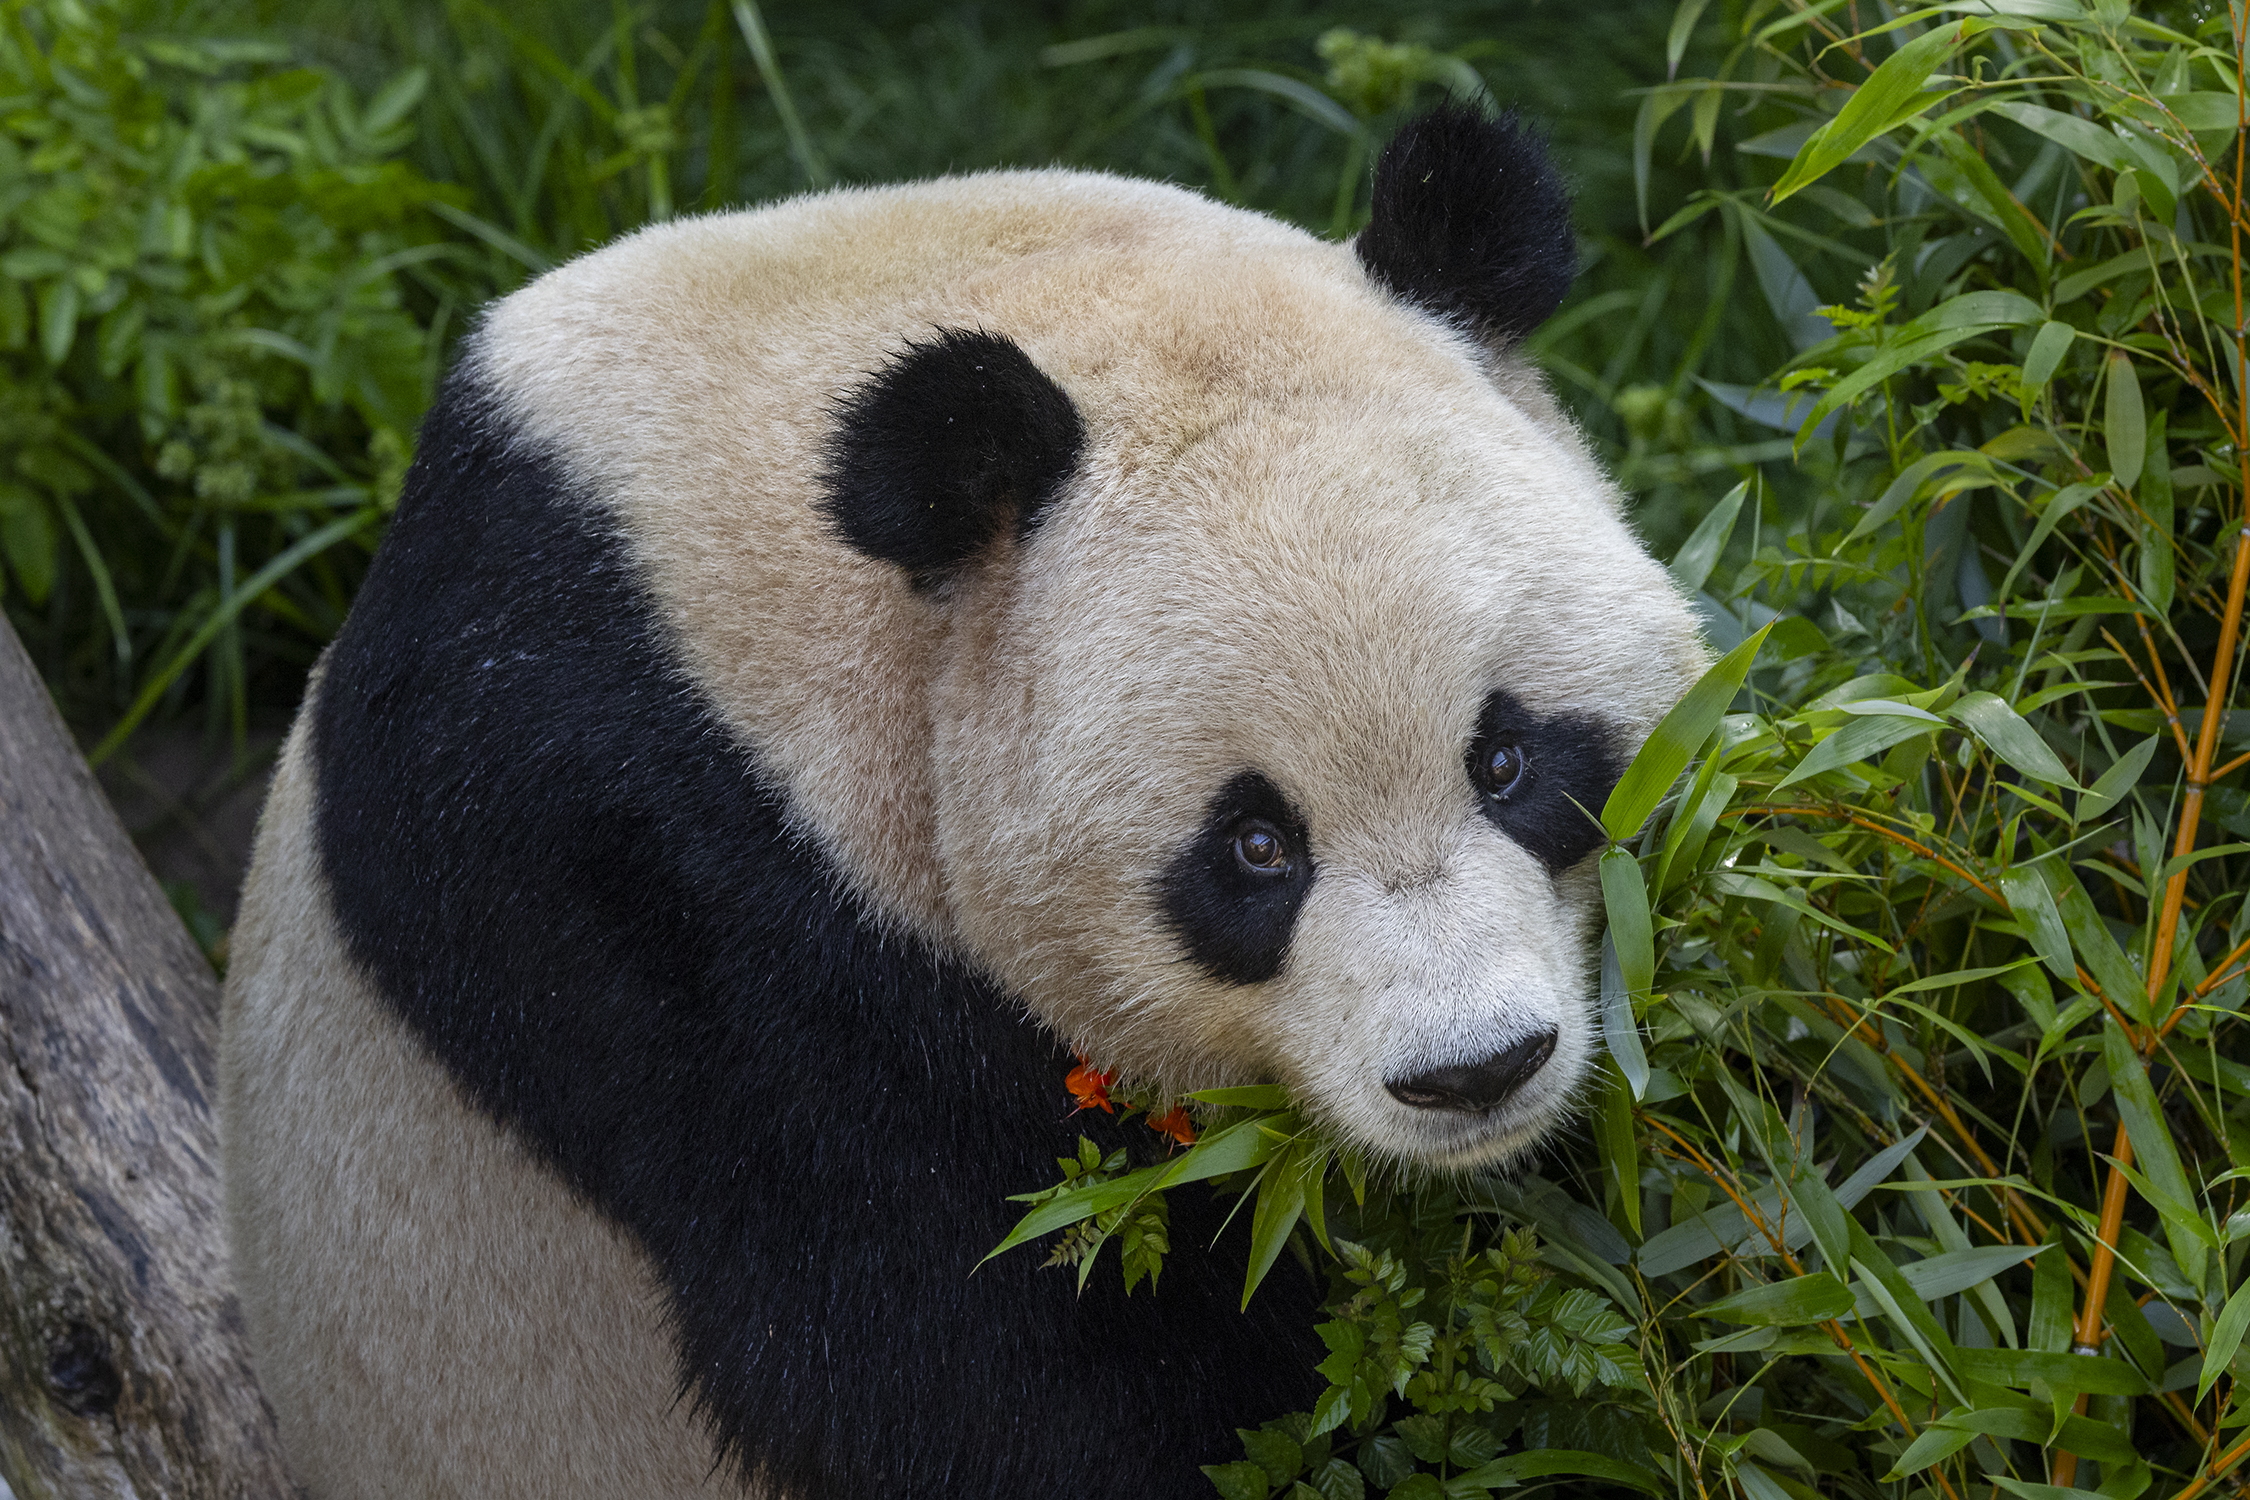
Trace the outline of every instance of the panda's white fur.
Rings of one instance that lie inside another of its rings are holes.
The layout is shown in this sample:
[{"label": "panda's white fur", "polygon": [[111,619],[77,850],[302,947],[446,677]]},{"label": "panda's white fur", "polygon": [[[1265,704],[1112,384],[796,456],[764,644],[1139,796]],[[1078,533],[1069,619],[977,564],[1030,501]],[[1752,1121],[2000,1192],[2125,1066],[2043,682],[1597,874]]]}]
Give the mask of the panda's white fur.
[{"label": "panda's white fur", "polygon": [[[1462,755],[1496,689],[1538,714],[1598,719],[1627,756],[1701,665],[1694,625],[1573,428],[1518,360],[1373,281],[1350,249],[1171,187],[1046,170],[847,191],[654,228],[551,272],[489,312],[464,361],[512,443],[538,450],[613,526],[696,693],[781,794],[790,826],[885,933],[986,976],[1100,1063],[1180,1088],[1277,1078],[1343,1137],[1404,1163],[1458,1165],[1502,1159],[1553,1126],[1594,1054],[1585,945],[1600,902],[1586,862],[1555,874],[1483,816]],[[316,820],[318,678],[263,819],[227,990],[223,1101],[234,1234],[246,1314],[293,1461],[315,1495],[518,1496],[739,1493],[720,1459],[763,1474],[756,1431],[709,1437],[678,1359],[662,1275],[634,1236],[468,1095],[392,1006],[337,930]],[[1004,336],[1065,393],[1084,423],[1083,458],[1035,531],[997,534],[970,565],[933,582],[844,544],[821,505],[840,399],[911,345],[947,328]],[[1231,983],[1191,964],[1151,888],[1229,774],[1251,764],[1300,809],[1318,865],[1275,978]],[[1409,1108],[1386,1082],[1480,1059],[1549,1027],[1555,1055],[1507,1104],[1487,1113]]]}]

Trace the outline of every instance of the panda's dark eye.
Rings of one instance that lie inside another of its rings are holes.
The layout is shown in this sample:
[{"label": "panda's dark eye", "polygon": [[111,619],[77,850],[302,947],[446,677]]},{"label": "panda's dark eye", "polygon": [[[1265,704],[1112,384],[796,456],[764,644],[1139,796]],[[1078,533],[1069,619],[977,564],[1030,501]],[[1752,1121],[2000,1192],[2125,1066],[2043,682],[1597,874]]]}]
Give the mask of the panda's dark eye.
[{"label": "panda's dark eye", "polygon": [[1266,877],[1287,875],[1291,867],[1287,843],[1283,834],[1271,824],[1261,820],[1248,820],[1237,827],[1233,843],[1235,857],[1244,869],[1253,874]]},{"label": "panda's dark eye", "polygon": [[1528,763],[1520,746],[1509,744],[1496,744],[1475,758],[1472,763],[1472,776],[1481,791],[1495,801],[1505,801],[1522,789],[1528,773]]}]

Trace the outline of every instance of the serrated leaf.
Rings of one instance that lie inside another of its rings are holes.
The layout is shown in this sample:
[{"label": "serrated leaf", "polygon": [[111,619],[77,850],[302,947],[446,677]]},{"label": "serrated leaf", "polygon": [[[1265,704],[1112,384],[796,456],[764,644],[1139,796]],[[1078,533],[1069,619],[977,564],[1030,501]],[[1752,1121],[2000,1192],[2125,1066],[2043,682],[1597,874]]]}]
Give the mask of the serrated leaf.
[{"label": "serrated leaf", "polygon": [[1238,1429],[1237,1434],[1249,1459],[1265,1471],[1275,1486],[1287,1484],[1304,1469],[1302,1447],[1286,1434],[1278,1431]]},{"label": "serrated leaf", "polygon": [[1205,1465],[1200,1467],[1223,1500],[1268,1500],[1271,1490],[1266,1473],[1259,1465],[1245,1460],[1222,1465]]}]

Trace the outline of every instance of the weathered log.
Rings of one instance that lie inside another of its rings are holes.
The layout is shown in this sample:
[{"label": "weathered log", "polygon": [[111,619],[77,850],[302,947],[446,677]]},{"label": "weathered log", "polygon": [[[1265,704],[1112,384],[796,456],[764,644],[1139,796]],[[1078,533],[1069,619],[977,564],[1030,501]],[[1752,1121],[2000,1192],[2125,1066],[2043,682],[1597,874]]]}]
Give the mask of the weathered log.
[{"label": "weathered log", "polygon": [[0,621],[0,1202],[0,1471],[19,1500],[88,1497],[283,1497],[293,1493],[245,1345],[227,1261],[213,1102],[217,1005],[216,982],[93,780],[16,636]]}]

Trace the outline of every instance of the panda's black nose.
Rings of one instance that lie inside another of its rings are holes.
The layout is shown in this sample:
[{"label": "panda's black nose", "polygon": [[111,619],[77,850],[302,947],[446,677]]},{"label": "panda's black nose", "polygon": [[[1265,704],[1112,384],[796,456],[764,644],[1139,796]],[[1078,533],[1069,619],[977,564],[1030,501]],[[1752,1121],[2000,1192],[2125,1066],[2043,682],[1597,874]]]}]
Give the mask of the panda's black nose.
[{"label": "panda's black nose", "polygon": [[1411,1078],[1386,1082],[1386,1088],[1398,1101],[1413,1107],[1482,1114],[1502,1104],[1547,1063],[1558,1041],[1558,1032],[1551,1028],[1524,1038],[1476,1064],[1438,1069]]}]

